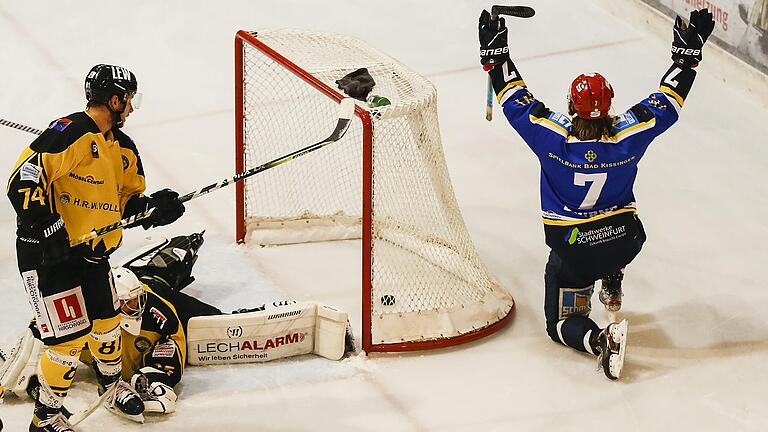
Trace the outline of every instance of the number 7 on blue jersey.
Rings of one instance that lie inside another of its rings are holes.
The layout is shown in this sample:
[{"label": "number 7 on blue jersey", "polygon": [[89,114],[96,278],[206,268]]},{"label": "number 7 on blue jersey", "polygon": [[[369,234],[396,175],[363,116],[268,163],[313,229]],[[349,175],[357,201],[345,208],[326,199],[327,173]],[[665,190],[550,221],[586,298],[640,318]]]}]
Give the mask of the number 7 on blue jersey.
[{"label": "number 7 on blue jersey", "polygon": [[580,210],[589,209],[593,208],[596,203],[605,184],[607,179],[607,173],[597,173],[589,174],[576,172],[574,175],[574,185],[579,186],[585,186],[589,183],[591,183],[584,199],[579,207]]}]

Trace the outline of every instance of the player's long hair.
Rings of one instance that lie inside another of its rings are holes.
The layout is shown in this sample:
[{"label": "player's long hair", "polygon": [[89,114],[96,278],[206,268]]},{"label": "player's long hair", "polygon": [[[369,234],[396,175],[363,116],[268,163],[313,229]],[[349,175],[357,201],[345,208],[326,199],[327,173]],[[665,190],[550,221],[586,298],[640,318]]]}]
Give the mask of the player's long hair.
[{"label": "player's long hair", "polygon": [[575,115],[575,109],[571,101],[569,104],[568,109],[572,119],[572,126],[571,135],[582,141],[595,140],[599,140],[605,138],[612,138],[614,134],[612,128],[614,117],[609,115],[601,119],[585,119]]}]

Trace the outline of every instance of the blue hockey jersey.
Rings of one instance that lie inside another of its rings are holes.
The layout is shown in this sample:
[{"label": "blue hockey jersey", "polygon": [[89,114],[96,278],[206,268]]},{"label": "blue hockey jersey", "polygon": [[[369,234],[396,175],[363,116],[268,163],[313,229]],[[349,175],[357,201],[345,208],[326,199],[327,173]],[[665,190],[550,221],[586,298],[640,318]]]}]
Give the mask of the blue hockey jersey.
[{"label": "blue hockey jersey", "polygon": [[695,70],[672,66],[663,77],[661,88],[613,120],[613,137],[583,142],[570,134],[572,126],[569,116],[551,111],[531,94],[511,61],[490,71],[498,100],[508,121],[536,155],[540,162],[541,206],[545,225],[573,225],[623,212],[635,212],[634,182],[638,171],[637,166],[651,142],[676,122],[681,108],[695,77]]}]

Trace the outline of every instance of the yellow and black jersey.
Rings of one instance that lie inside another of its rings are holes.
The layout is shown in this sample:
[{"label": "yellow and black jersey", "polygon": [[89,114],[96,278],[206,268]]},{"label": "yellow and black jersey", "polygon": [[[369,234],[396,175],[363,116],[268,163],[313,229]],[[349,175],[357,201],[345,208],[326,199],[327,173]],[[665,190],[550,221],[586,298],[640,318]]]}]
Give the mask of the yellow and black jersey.
[{"label": "yellow and black jersey", "polygon": [[157,285],[154,289],[145,284],[145,288],[147,295],[146,303],[142,318],[140,335],[135,336],[127,332],[123,331],[124,346],[123,351],[123,378],[128,379],[137,370],[146,365],[152,357],[158,357],[179,360],[173,362],[175,367],[181,368],[178,373],[183,372],[183,368],[186,358],[186,342],[185,327],[173,302],[174,294],[171,290]]},{"label": "yellow and black jersey", "polygon": [[[141,277],[147,296],[145,307],[142,314],[141,329],[138,337],[122,330],[122,376],[127,382],[141,367],[150,366],[165,373],[162,382],[172,387],[180,381],[187,356],[186,330],[189,319],[196,316],[218,315],[223,314],[220,310],[195,298],[171,289],[164,283],[152,277]],[[93,364],[91,353],[87,349],[82,351],[80,359],[85,363]]]},{"label": "yellow and black jersey", "polygon": [[222,313],[219,309],[178,291],[174,291],[162,282],[150,277],[142,277],[147,296],[145,307],[142,315],[141,330],[137,337],[123,330],[123,377],[129,379],[133,372],[144,366],[151,366],[166,373],[171,381],[165,384],[173,386],[180,380],[187,354],[186,330],[189,319],[195,316],[217,315]]},{"label": "yellow and black jersey", "polygon": [[[37,221],[54,213],[60,214],[71,239],[78,238],[94,229],[112,224],[122,219],[126,204],[131,197],[141,195],[145,189],[144,172],[136,146],[128,136],[116,128],[103,135],[94,120],[85,112],[79,112],[53,121],[45,131],[23,151],[15,166],[8,182],[7,193],[18,216],[18,236],[35,238],[31,228]],[[116,230],[92,240],[89,244],[92,256],[105,256],[121,245],[122,231]]]}]

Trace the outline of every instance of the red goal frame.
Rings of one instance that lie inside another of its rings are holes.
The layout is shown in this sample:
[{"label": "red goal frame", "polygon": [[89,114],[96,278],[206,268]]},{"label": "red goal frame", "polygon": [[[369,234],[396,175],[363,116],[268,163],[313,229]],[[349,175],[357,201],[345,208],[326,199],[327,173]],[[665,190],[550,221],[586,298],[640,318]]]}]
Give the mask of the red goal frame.
[{"label": "red goal frame", "polygon": [[[363,125],[362,180],[362,308],[362,343],[364,352],[398,352],[436,349],[465,343],[481,338],[497,331],[506,325],[515,316],[516,306],[512,308],[506,316],[492,325],[461,335],[425,341],[379,344],[374,344],[371,339],[372,301],[372,268],[373,172],[373,123],[369,112],[356,105],[355,116],[359,118]],[[252,46],[334,101],[340,102],[345,96],[322,82],[259,40],[250,32],[241,30],[236,33],[234,46],[235,68],[235,172],[245,171],[244,112],[243,63],[245,44]],[[244,243],[246,238],[245,209],[245,180],[235,184],[236,206],[236,243]]]}]

